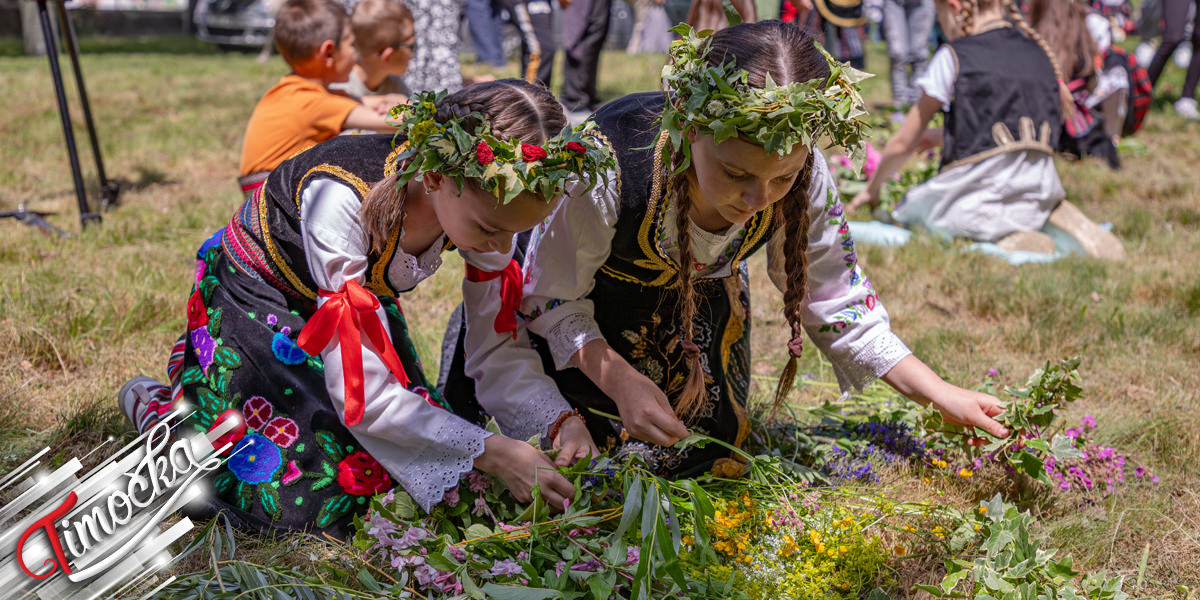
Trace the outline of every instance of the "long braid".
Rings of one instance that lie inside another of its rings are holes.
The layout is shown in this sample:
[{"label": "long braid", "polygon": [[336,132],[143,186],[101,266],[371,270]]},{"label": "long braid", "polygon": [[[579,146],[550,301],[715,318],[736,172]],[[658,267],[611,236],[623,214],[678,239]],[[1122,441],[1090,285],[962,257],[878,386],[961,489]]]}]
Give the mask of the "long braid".
[{"label": "long braid", "polygon": [[1050,61],[1056,77],[1059,91],[1062,114],[1064,120],[1070,119],[1075,114],[1075,104],[1071,93],[1065,82],[1064,74],[1058,60],[1046,41],[1028,22],[1014,0],[1000,0],[1015,25],[1027,36],[1036,42]]},{"label": "long braid", "polygon": [[[694,341],[694,325],[697,309],[693,278],[693,256],[691,252],[690,219],[689,214],[692,204],[689,192],[689,181],[686,171],[670,177],[669,192],[675,198],[677,237],[679,251],[677,281],[679,298],[681,341],[688,371],[686,379],[675,408],[676,415],[690,424],[707,401],[704,374],[699,350]],[[673,155],[672,166],[681,158]]]},{"label": "long braid", "polygon": [[977,9],[977,0],[963,0],[962,4],[962,8],[959,14],[962,20],[963,34],[968,35],[974,33],[974,16]]},{"label": "long braid", "polygon": [[799,176],[781,202],[784,221],[784,250],[786,282],[783,313],[791,329],[791,339],[788,344],[789,358],[778,382],[771,414],[785,401],[793,386],[797,368],[797,361],[802,349],[802,308],[807,289],[807,276],[810,217],[808,191],[811,180],[815,154],[811,151]]}]

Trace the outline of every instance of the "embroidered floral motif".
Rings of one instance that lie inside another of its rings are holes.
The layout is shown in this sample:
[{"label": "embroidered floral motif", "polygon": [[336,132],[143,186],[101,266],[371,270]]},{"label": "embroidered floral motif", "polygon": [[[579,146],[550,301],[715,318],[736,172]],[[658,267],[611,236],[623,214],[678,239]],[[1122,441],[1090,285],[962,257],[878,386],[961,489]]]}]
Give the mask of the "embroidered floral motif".
[{"label": "embroidered floral motif", "polygon": [[189,329],[194,329],[207,326],[209,321],[207,311],[200,294],[199,290],[194,290],[189,298],[187,306],[187,311],[188,325]]},{"label": "embroidered floral motif", "polygon": [[308,360],[309,355],[297,345],[295,341],[281,331],[274,334],[272,342],[272,350],[277,359],[284,364],[293,365],[301,364]]},{"label": "embroidered floral motif", "polygon": [[391,480],[387,472],[374,458],[364,451],[359,450],[349,455],[337,465],[337,482],[347,494],[355,496],[367,496],[383,492],[392,486]]},{"label": "embroidered floral motif", "polygon": [[282,463],[282,457],[279,447],[262,435],[255,433],[250,433],[239,442],[227,463],[228,467],[241,482],[253,484],[259,484],[270,480]]},{"label": "embroidered floral motif", "polygon": [[284,473],[281,477],[281,484],[288,485],[293,483],[303,475],[296,462],[294,460],[288,462]]},{"label": "embroidered floral motif", "polygon": [[284,417],[275,417],[268,422],[262,430],[262,434],[272,441],[275,444],[281,448],[289,448],[296,442],[299,436],[299,428],[292,419]]},{"label": "embroidered floral motif", "polygon": [[190,338],[194,354],[205,374],[206,374],[213,361],[216,345],[214,340],[207,328],[202,326],[191,330]]},{"label": "embroidered floral motif", "polygon": [[242,410],[246,425],[256,431],[260,430],[271,418],[273,414],[273,405],[262,396],[253,396],[243,404]]},{"label": "embroidered floral motif", "polygon": [[529,314],[523,313],[518,311],[518,315],[526,321],[529,322],[535,320],[544,314],[565,303],[565,301],[561,299],[551,299],[544,304],[544,306],[536,306]]}]

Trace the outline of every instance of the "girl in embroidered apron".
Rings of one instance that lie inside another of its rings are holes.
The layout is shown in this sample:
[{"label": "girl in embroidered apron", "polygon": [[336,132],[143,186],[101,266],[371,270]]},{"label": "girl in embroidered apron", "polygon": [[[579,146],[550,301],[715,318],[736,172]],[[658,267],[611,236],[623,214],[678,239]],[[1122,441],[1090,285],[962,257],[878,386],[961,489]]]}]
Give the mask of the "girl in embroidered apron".
[{"label": "girl in embroidered apron", "polygon": [[[214,508],[227,509],[243,524],[259,528],[312,529],[347,536],[352,515],[365,512],[369,497],[399,484],[426,511],[474,467],[497,474],[518,498],[528,499],[536,475],[551,506],[573,496],[572,484],[556,473],[545,454],[521,440],[496,436],[452,413],[422,372],[397,295],[412,288],[439,268],[443,250],[458,247],[468,267],[463,287],[465,305],[507,316],[477,333],[499,338],[512,335],[520,271],[510,267],[513,235],[543,220],[558,202],[564,179],[606,169],[612,158],[581,130],[564,129],[564,112],[549,91],[516,79],[472,85],[453,94],[422,92],[392,113],[402,123],[398,135],[343,136],[319,145],[282,164],[224,228],[200,249],[194,290],[188,304],[188,333],[170,371],[176,395],[197,412],[182,425],[206,432],[228,418],[242,422],[226,439],[234,444],[225,465],[212,480]],[[549,416],[527,414],[513,397],[482,398],[510,431],[543,431],[570,407],[562,401]],[[583,425],[563,424],[559,436],[576,444],[591,444]]]},{"label": "girl in embroidered apron", "polygon": [[[851,212],[863,205],[878,207],[880,188],[921,145],[943,145],[939,174],[910,190],[889,217],[904,225],[919,225],[946,237],[959,236],[997,244],[1006,251],[1055,252],[1055,241],[1040,230],[1047,222],[1069,233],[1089,255],[1120,260],[1125,255],[1121,242],[1068,203],[1052,158],[1063,128],[1063,117],[1074,115],[1074,103],[1058,63],[1045,41],[1026,21],[1015,0],[937,0],[938,20],[950,42],[938,49],[925,72],[915,83],[922,93],[896,134],[887,142],[879,166],[866,187],[848,207]],[[946,112],[944,133],[925,129],[937,111]]]},{"label": "girl in embroidered apron", "polygon": [[[665,93],[634,94],[614,101],[597,111],[598,135],[613,148],[618,165],[607,173],[608,185],[572,191],[548,222],[534,230],[525,260],[526,284],[521,309],[534,341],[504,339],[490,348],[465,337],[461,373],[447,373],[445,390],[452,405],[466,404],[463,377],[490,391],[500,378],[513,388],[543,391],[547,383],[576,407],[599,445],[638,453],[663,473],[691,474],[711,467],[723,475],[741,470],[718,445],[680,451],[669,446],[688,435],[688,427],[740,445],[750,432],[745,406],[750,386],[750,299],[745,257],[767,246],[772,281],[784,292],[784,313],[791,327],[790,360],[777,388],[776,403],[787,399],[804,330],[832,363],[843,388],[859,388],[879,376],[915,401],[934,403],[951,422],[980,426],[997,435],[1007,434],[992,418],[1002,410],[996,398],[947,384],[915,357],[889,328],[887,314],[859,265],[830,172],[813,144],[821,136],[858,151],[865,126],[861,99],[854,84],[861,74],[832,62],[803,30],[777,21],[732,26],[708,37],[683,28],[664,73]],[[505,356],[524,351],[528,342],[537,345],[542,361],[527,361],[519,373]],[[592,413],[589,408],[620,415],[621,423]],[[489,316],[467,313],[466,325]]]}]

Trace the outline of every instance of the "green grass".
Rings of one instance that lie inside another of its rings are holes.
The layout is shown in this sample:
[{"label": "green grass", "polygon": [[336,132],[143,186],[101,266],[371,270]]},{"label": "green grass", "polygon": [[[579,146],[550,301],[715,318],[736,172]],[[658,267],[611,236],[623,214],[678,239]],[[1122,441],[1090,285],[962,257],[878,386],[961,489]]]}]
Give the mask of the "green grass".
[{"label": "green grass", "polygon": [[[9,42],[0,43],[0,116],[0,210],[22,205],[60,212],[50,220],[76,235],[57,240],[10,220],[0,221],[0,438],[0,466],[7,471],[42,445],[53,445],[61,456],[83,455],[109,435],[129,435],[111,399],[123,381],[136,374],[163,376],[168,350],[182,329],[195,247],[229,218],[241,197],[234,184],[244,124],[257,99],[286,69],[278,56],[262,65],[251,55],[220,54],[183,37],[136,40],[85,39],[83,62],[109,175],[129,181],[119,207],[105,214],[103,225],[80,232],[46,60],[18,56]],[[1125,170],[1114,173],[1095,162],[1058,164],[1070,198],[1095,220],[1112,222],[1129,251],[1129,261],[1117,264],[1075,259],[1017,268],[965,250],[966,244],[921,237],[902,249],[862,248],[859,256],[890,312],[893,329],[934,369],[956,384],[972,385],[995,367],[1005,383],[1017,383],[1045,360],[1081,353],[1086,396],[1074,416],[1092,413],[1101,421],[1100,441],[1120,448],[1158,473],[1162,484],[1142,487],[1096,505],[1042,515],[1041,530],[1087,569],[1106,568],[1126,575],[1131,589],[1146,544],[1151,548],[1139,596],[1174,594],[1176,585],[1200,586],[1200,394],[1200,199],[1194,167],[1200,162],[1199,126],[1159,109],[1138,136],[1146,152],[1125,157]],[[450,257],[439,274],[402,300],[425,364],[435,373],[442,327],[457,298],[461,265]],[[784,362],[785,327],[761,257],[752,260],[754,372],[765,391]],[[606,97],[656,88],[662,57],[609,53],[603,57],[600,91]],[[1181,72],[1171,68],[1160,90],[1162,106],[1178,94]],[[805,386],[799,400],[810,404],[836,395],[829,387]],[[873,102],[887,101],[886,76],[868,81],[867,98]],[[802,360],[801,371],[833,378],[811,350]],[[91,164],[77,106],[74,112],[85,167]],[[869,65],[882,72],[887,60],[875,47]]]}]

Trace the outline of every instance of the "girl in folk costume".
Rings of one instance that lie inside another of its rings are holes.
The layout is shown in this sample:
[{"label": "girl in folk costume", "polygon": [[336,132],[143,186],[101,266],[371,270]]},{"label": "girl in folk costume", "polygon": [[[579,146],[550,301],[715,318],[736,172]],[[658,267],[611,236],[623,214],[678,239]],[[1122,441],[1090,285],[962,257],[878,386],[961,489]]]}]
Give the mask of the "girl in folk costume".
[{"label": "girl in folk costume", "polygon": [[[1124,257],[1120,242],[1062,199],[1065,195],[1053,161],[1054,149],[1058,146],[1064,115],[1073,115],[1073,101],[1053,52],[1027,22],[1013,0],[937,0],[938,21],[950,42],[937,50],[924,75],[915,82],[922,94],[895,135],[887,142],[879,166],[866,187],[849,206],[850,212],[862,205],[878,206],[880,188],[921,145],[943,145],[941,170],[934,178],[910,190],[891,216],[902,224],[924,226],[940,234],[1000,242],[1002,248],[1054,252],[1054,241],[1038,232],[1049,219],[1075,237],[1089,254],[1117,259]],[[944,132],[925,129],[939,109],[947,114]]]},{"label": "girl in folk costume", "polygon": [[1109,21],[1076,0],[1032,0],[1029,5],[1029,21],[1047,43],[1067,79],[1067,85],[1074,99],[1074,112],[1064,122],[1064,130],[1059,139],[1058,150],[1080,157],[1095,156],[1104,160],[1114,169],[1120,168],[1119,156],[1112,136],[1120,134],[1124,115],[1103,113],[1099,108],[1106,95],[1116,96],[1110,104],[1115,108],[1121,106],[1124,96],[1118,92],[1122,87],[1128,89],[1128,80],[1124,68],[1114,72],[1103,69],[1101,54],[1111,43],[1111,27]]},{"label": "girl in folk costume", "polygon": [[[241,419],[226,466],[214,477],[215,507],[229,509],[247,525],[291,529],[313,528],[346,536],[351,515],[365,512],[368,497],[399,484],[426,511],[474,467],[498,475],[518,499],[529,499],[536,480],[550,504],[560,506],[574,491],[543,453],[525,442],[492,434],[452,413],[425,378],[407,331],[405,315],[395,298],[435,273],[445,249],[458,247],[468,267],[462,291],[467,308],[503,314],[504,289],[519,289],[519,269],[509,268],[513,236],[548,217],[569,177],[596,182],[612,158],[580,130],[564,130],[565,116],[547,89],[512,79],[471,85],[453,94],[423,92],[393,111],[403,122],[397,135],[344,136],[316,146],[281,165],[220,233],[200,248],[195,288],[188,306],[188,335],[170,369],[177,393],[197,412],[184,424],[206,432],[227,418]],[[558,415],[529,414],[518,398],[482,395],[481,400],[509,431],[545,433]],[[582,424],[558,426],[559,437],[586,447],[591,442]],[[509,317],[486,330],[496,338],[507,337],[516,326]],[[149,410],[134,400],[126,410],[145,426]]]},{"label": "girl in folk costume", "polygon": [[[879,377],[915,401],[935,404],[951,422],[981,426],[998,435],[1007,434],[991,417],[1002,411],[996,398],[947,384],[915,357],[889,328],[887,313],[859,266],[830,170],[814,145],[822,135],[843,146],[858,147],[864,129],[862,103],[849,72],[832,62],[803,30],[776,20],[732,26],[705,38],[683,25],[664,73],[665,93],[632,94],[609,103],[595,114],[599,136],[611,144],[618,164],[606,174],[609,185],[571,192],[546,225],[535,230],[529,245],[522,312],[543,356],[518,372],[513,361],[501,360],[502,371],[491,362],[524,350],[511,340],[493,348],[472,341],[473,318],[485,325],[490,317],[467,314],[465,374],[481,385],[544,391],[547,382],[576,408],[597,442],[606,448],[631,435],[623,450],[639,453],[663,473],[686,474],[709,468],[729,454],[716,446],[678,450],[669,446],[688,435],[688,427],[740,445],[750,432],[745,406],[750,386],[750,300],[745,258],[766,246],[772,282],[784,292],[784,313],[791,327],[790,360],[777,389],[776,403],[788,396],[804,331],[832,362],[842,388],[858,388]],[[595,415],[588,408],[620,414],[621,423]],[[740,469],[740,465],[724,462],[715,470]],[[463,401],[450,395],[454,374],[446,387],[449,402]]]}]

